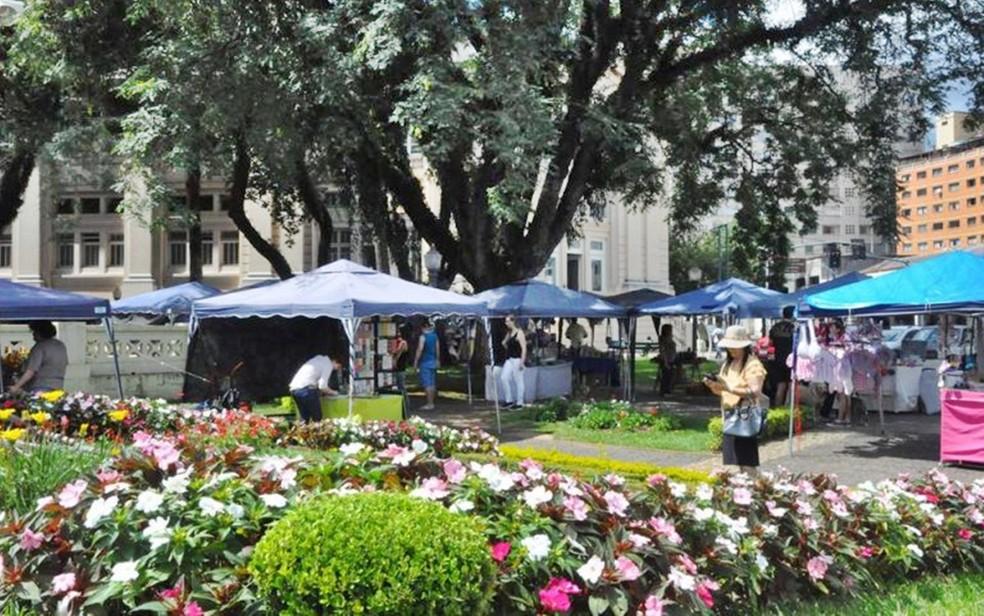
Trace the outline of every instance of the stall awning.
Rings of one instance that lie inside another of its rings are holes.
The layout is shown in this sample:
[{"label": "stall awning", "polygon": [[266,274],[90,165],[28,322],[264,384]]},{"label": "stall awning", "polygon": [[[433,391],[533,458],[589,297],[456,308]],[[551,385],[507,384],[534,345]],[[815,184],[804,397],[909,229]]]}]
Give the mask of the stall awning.
[{"label": "stall awning", "polygon": [[968,252],[955,251],[922,261],[888,274],[823,292],[807,294],[804,301],[818,315],[883,315],[934,312],[959,312],[974,313],[984,311],[984,258]]},{"label": "stall awning", "polygon": [[110,301],[70,292],[21,284],[6,280],[0,280],[0,321],[23,321],[40,320],[63,321],[99,321],[110,315]]},{"label": "stall awning", "polygon": [[851,272],[844,275],[817,285],[803,288],[791,293],[756,301],[749,306],[749,310],[758,316],[769,317],[781,317],[783,308],[788,306],[799,307],[799,314],[806,317],[813,311],[802,301],[808,295],[816,294],[868,279],[866,275],[859,272]]},{"label": "stall awning", "polygon": [[316,269],[279,282],[193,302],[193,318],[200,319],[223,317],[238,318],[261,317],[294,317],[352,319],[379,316],[444,315],[482,316],[486,314],[485,303],[481,300],[414,283],[376,271],[347,260],[339,260]]},{"label": "stall awning", "polygon": [[187,320],[191,313],[191,306],[194,301],[220,295],[221,291],[211,286],[198,282],[189,282],[132,296],[112,303],[113,316],[122,318],[133,317],[139,317],[150,319],[164,317],[173,321],[180,321]]},{"label": "stall awning", "polygon": [[752,312],[749,307],[756,301],[778,297],[781,293],[758,286],[743,280],[732,278],[696,290],[640,306],[638,310],[641,314],[668,316],[685,316],[713,314],[718,315],[726,314],[741,318],[767,316]]},{"label": "stall awning", "polygon": [[626,310],[591,294],[575,291],[537,280],[527,280],[480,292],[474,297],[487,303],[490,314],[496,316],[514,315],[519,317],[540,318],[614,318],[626,316]]}]

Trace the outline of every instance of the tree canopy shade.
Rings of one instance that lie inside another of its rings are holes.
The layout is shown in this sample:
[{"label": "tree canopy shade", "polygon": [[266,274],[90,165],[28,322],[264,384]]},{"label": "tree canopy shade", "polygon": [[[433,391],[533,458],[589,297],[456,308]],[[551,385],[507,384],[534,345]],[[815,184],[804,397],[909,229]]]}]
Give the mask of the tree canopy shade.
[{"label": "tree canopy shade", "polygon": [[[830,200],[830,179],[847,167],[858,179],[877,233],[895,235],[894,143],[926,129],[925,111],[940,111],[950,83],[962,79],[973,91],[975,109],[984,101],[984,5],[958,0],[810,0],[793,20],[778,21],[771,1],[671,0],[446,0],[233,1],[151,0],[34,0],[17,25],[11,52],[31,94],[50,84],[63,99],[102,102],[107,91],[127,104],[122,156],[144,161],[163,152],[181,166],[199,153],[229,176],[235,204],[250,190],[274,194],[267,204],[277,219],[289,224],[297,202],[329,232],[332,220],[319,217],[319,186],[335,181],[350,188],[362,216],[405,265],[408,230],[397,223],[408,217],[418,235],[443,255],[442,280],[460,273],[480,291],[538,274],[561,238],[617,202],[639,209],[665,203],[676,231],[687,231],[726,198],[738,204],[733,259],[738,270],[779,287],[792,229],[816,226],[816,208]],[[277,248],[253,232],[241,212],[230,210],[244,234],[283,276],[291,274]],[[425,198],[425,172],[437,182],[436,206]],[[3,120],[0,128],[20,135],[29,123]],[[115,118],[111,105],[90,107]],[[42,136],[20,149],[31,155]]]}]

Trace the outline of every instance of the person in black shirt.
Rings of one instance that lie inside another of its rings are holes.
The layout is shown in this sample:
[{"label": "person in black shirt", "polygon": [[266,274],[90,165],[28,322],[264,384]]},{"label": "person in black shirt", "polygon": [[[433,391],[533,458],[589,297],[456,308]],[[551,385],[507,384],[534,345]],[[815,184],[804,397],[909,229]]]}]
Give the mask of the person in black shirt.
[{"label": "person in black shirt", "polygon": [[790,383],[790,369],[787,365],[787,359],[793,350],[793,337],[795,330],[795,323],[792,318],[794,308],[786,305],[783,309],[783,318],[775,323],[769,331],[769,336],[774,352],[774,359],[768,362],[766,366],[770,383],[770,389],[773,393],[772,406],[785,405]]}]

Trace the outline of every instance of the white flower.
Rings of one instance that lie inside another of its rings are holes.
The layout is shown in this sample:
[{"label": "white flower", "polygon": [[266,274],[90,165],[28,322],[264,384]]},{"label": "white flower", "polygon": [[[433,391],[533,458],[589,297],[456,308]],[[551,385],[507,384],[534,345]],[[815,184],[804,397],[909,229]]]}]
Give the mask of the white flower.
[{"label": "white flower", "polygon": [[732,540],[720,536],[715,539],[715,544],[720,546],[726,551],[733,555],[736,555],[738,551],[738,547]]},{"label": "white flower", "polygon": [[203,485],[202,490],[211,490],[223,483],[229,480],[240,477],[238,474],[231,472],[224,472],[213,476]]},{"label": "white flower", "polygon": [[150,514],[156,512],[160,507],[163,504],[164,498],[162,494],[153,490],[145,490],[139,494],[136,502],[135,509],[144,513]]},{"label": "white flower", "polygon": [[502,492],[511,489],[515,483],[510,473],[503,472],[499,467],[493,464],[486,464],[479,468],[478,474],[482,479],[486,481],[491,489],[496,492]]},{"label": "white flower", "polygon": [[563,490],[566,495],[571,496],[579,497],[584,495],[584,492],[578,487],[576,482],[569,480],[564,480],[560,485],[561,489]]},{"label": "white flower", "polygon": [[82,596],[82,594],[78,591],[72,590],[67,593],[59,602],[56,608],[56,614],[59,616],[69,616],[73,613],[71,609],[71,605],[74,600]]},{"label": "white flower", "polygon": [[472,501],[468,500],[458,500],[453,503],[449,508],[450,511],[454,513],[465,513],[473,510],[475,505]]},{"label": "white flower", "polygon": [[240,505],[236,503],[230,503],[226,505],[226,511],[235,519],[241,519],[245,514],[245,509]]},{"label": "white flower", "polygon": [[756,565],[760,571],[764,573],[768,567],[768,561],[762,553],[757,553],[755,557],[755,561]]},{"label": "white flower", "polygon": [[915,544],[908,544],[906,547],[912,554],[919,558],[923,558],[924,554],[923,550]]},{"label": "white flower", "polygon": [[692,576],[688,574],[676,567],[672,567],[668,579],[677,589],[685,591],[693,591],[696,587],[696,579]]},{"label": "white flower", "polygon": [[100,498],[93,501],[85,517],[84,524],[85,528],[91,529],[96,527],[101,520],[112,513],[116,509],[118,502],[118,497],[114,495],[106,499]]},{"label": "white flower", "polygon": [[715,511],[711,508],[696,508],[693,512],[693,516],[696,520],[700,522],[704,522],[709,520],[715,516]]},{"label": "white flower", "polygon": [[50,496],[46,496],[48,497],[38,498],[37,503],[36,510],[40,511],[40,510],[49,505],[55,502],[54,498]]},{"label": "white flower", "polygon": [[651,539],[642,535],[635,533],[630,533],[628,536],[629,541],[637,548],[643,547],[651,544]]},{"label": "white flower", "polygon": [[810,516],[813,512],[813,508],[811,504],[805,501],[798,500],[793,504],[798,513],[804,516]]},{"label": "white flower", "polygon": [[286,498],[279,494],[261,494],[260,498],[268,508],[282,508],[286,506],[288,502]]},{"label": "white flower", "polygon": [[117,491],[123,491],[127,490],[130,486],[130,484],[126,482],[117,482],[105,486],[103,489],[103,494],[110,494]]},{"label": "white flower", "polygon": [[190,480],[190,469],[165,479],[162,483],[165,492],[177,494],[183,494],[187,491]]},{"label": "white flower", "polygon": [[116,564],[112,568],[112,575],[110,581],[113,582],[125,583],[136,580],[139,576],[139,572],[135,561],[126,561]]},{"label": "white flower", "polygon": [[147,527],[143,530],[142,535],[144,538],[149,540],[152,550],[167,544],[170,540],[171,534],[171,530],[168,525],[168,520],[162,517],[158,517],[149,521]]},{"label": "white flower", "polygon": [[712,500],[713,496],[713,489],[709,485],[705,484],[701,484],[696,491],[696,496],[697,500],[704,502],[708,502]]},{"label": "white flower", "polygon": [[578,575],[589,584],[596,584],[604,571],[605,566],[603,561],[598,556],[592,556],[589,561],[577,569]]},{"label": "white flower", "polygon": [[776,537],[778,534],[778,526],[773,524],[768,524],[762,524],[762,529],[764,537]]},{"label": "white flower", "polygon": [[524,501],[528,507],[535,509],[540,505],[551,501],[553,497],[553,493],[549,490],[542,486],[537,486],[532,489],[523,492],[522,496]]},{"label": "white flower", "polygon": [[280,473],[280,484],[282,489],[286,490],[290,489],[296,485],[296,477],[297,471],[293,468],[288,468]]},{"label": "white flower", "polygon": [[548,535],[544,534],[539,534],[522,539],[521,544],[526,548],[528,557],[532,562],[540,561],[548,555],[551,545],[551,541]]},{"label": "white flower", "polygon": [[670,481],[669,484],[670,491],[673,496],[677,498],[681,498],[687,495],[687,486],[681,483]]},{"label": "white flower", "polygon": [[339,447],[339,450],[344,456],[349,457],[358,455],[358,454],[367,447],[365,445],[359,442],[355,442],[351,443],[344,444]]},{"label": "white flower", "polygon": [[427,443],[419,439],[414,439],[411,444],[411,449],[418,455],[422,454],[427,451],[428,447]]},{"label": "white flower", "polygon": [[213,517],[222,513],[225,509],[224,504],[216,500],[209,497],[204,497],[199,501],[199,506],[203,514],[207,517]]},{"label": "white flower", "polygon": [[922,534],[920,530],[910,525],[904,525],[904,528],[911,534],[915,536],[922,536]]}]

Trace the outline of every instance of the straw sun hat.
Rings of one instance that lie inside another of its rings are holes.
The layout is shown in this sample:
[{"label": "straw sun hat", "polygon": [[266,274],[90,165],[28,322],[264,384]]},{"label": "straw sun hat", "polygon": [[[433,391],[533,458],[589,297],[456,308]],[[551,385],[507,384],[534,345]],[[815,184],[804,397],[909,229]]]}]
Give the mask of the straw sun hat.
[{"label": "straw sun hat", "polygon": [[754,344],[745,327],[738,325],[734,325],[727,328],[724,336],[718,344],[719,348],[743,348],[751,346]]}]

